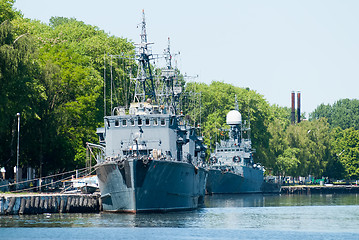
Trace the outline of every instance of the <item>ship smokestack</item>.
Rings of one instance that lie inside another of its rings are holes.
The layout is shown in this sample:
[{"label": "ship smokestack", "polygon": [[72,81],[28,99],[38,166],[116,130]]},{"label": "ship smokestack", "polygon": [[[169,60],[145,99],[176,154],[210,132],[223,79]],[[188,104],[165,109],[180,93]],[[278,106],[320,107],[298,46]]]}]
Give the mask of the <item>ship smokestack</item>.
[{"label": "ship smokestack", "polygon": [[301,106],[301,93],[299,92],[297,92],[297,123],[300,123],[301,119],[301,110],[300,112]]},{"label": "ship smokestack", "polygon": [[291,96],[291,123],[294,124],[295,124],[295,93],[296,92],[292,91]]}]

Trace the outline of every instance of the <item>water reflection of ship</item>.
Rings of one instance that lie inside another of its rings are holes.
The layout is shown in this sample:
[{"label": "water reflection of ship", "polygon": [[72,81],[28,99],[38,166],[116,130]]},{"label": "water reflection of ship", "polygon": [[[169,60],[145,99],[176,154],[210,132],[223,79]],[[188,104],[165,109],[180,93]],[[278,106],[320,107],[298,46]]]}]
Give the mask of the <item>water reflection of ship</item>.
[{"label": "water reflection of ship", "polygon": [[131,212],[180,210],[197,208],[204,198],[207,172],[202,166],[205,148],[201,138],[196,135],[196,129],[187,125],[179,111],[178,106],[180,91],[175,87],[176,75],[176,70],[171,67],[171,58],[169,46],[166,53],[167,67],[162,70],[162,82],[163,92],[159,94],[154,83],[150,63],[151,55],[148,49],[145,18],[143,13],[141,40],[139,46],[137,58],[139,65],[138,75],[136,81],[135,97],[129,108],[121,107],[116,107],[110,116],[104,116],[105,126],[97,130],[100,140],[100,145],[88,144],[92,148],[96,147],[102,151],[98,156],[96,165],[103,208],[106,211]]},{"label": "water reflection of ship", "polygon": [[222,208],[227,207],[225,208],[248,207],[261,207],[276,206],[280,200],[280,195],[276,194],[265,194],[260,193],[256,194],[218,194],[210,195],[206,196],[204,205],[208,208]]},{"label": "water reflection of ship", "polygon": [[210,158],[210,163],[206,189],[208,194],[225,193],[253,193],[274,192],[279,193],[280,189],[280,185],[274,182],[265,181],[263,176],[264,168],[258,164],[253,163],[253,150],[251,146],[250,131],[250,124],[242,121],[242,117],[238,109],[237,99],[236,101],[236,109],[229,112],[226,117],[226,123],[230,126],[229,133],[229,138],[216,143],[216,148]]}]

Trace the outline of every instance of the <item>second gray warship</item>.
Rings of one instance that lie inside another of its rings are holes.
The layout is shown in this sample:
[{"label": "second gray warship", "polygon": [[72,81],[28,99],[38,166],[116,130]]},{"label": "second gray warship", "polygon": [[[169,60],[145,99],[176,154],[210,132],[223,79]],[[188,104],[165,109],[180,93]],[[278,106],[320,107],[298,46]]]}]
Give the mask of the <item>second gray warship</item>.
[{"label": "second gray warship", "polygon": [[113,110],[112,115],[104,117],[104,127],[97,130],[100,141],[99,145],[89,144],[90,147],[96,147],[102,149],[102,153],[97,158],[96,172],[98,177],[102,203],[104,211],[123,212],[167,211],[192,209],[197,208],[204,199],[207,170],[203,167],[205,147],[201,138],[196,135],[196,129],[188,125],[178,109],[178,101],[181,88],[174,85],[176,72],[171,65],[170,49],[165,53],[167,62],[166,68],[161,70],[161,86],[164,90],[159,95],[154,83],[150,63],[151,55],[148,49],[145,18],[143,14],[141,39],[137,56],[139,70],[136,80],[136,87],[134,100],[128,110],[123,107],[117,107]]},{"label": "second gray warship", "polygon": [[250,124],[242,123],[242,116],[238,110],[237,99],[236,102],[236,109],[229,111],[226,117],[226,122],[230,127],[228,139],[220,141],[220,143],[216,143],[216,148],[211,155],[206,190],[208,194],[255,193],[279,193],[280,189],[280,185],[273,182],[264,181],[264,168],[258,164],[253,163],[253,153],[254,151],[251,146],[250,131]]}]

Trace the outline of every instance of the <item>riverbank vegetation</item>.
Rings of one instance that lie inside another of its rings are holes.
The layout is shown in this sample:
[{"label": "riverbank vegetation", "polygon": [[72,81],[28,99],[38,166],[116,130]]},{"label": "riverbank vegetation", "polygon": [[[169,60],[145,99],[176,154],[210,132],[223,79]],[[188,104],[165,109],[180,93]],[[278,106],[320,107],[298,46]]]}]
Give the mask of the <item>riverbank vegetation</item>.
[{"label": "riverbank vegetation", "polygon": [[[60,17],[52,17],[48,24],[24,18],[20,12],[13,8],[13,0],[2,0],[0,6],[0,167],[7,167],[7,177],[12,177],[10,169],[16,165],[16,113],[21,113],[20,150],[21,166],[36,168],[38,176],[84,167],[86,158],[85,142],[97,142],[96,128],[103,124],[103,117],[105,113],[109,114],[113,105],[128,106],[133,89],[130,78],[136,74],[137,66],[133,60],[116,58],[112,55],[131,56],[134,52],[134,44],[128,39],[112,36],[100,29],[77,20]],[[326,177],[338,179],[359,179],[359,100],[342,99],[331,105],[319,105],[306,121],[291,125],[289,108],[269,104],[261,94],[251,89],[241,88],[221,82],[213,82],[209,84],[188,82],[186,90],[200,94],[200,109],[184,107],[185,113],[193,123],[200,126],[209,152],[215,147],[215,143],[226,136],[226,127],[225,118],[228,111],[234,108],[236,95],[243,121],[252,127],[250,133],[256,153],[255,160],[266,168],[269,174],[285,176],[303,176]],[[110,91],[115,101],[111,102]]]},{"label": "riverbank vegetation", "polygon": [[309,119],[292,125],[290,121],[291,109],[274,105],[269,105],[262,95],[252,90],[240,88],[220,82],[213,82],[209,85],[197,83],[189,83],[188,87],[202,93],[202,106],[201,117],[205,141],[210,150],[214,148],[217,141],[226,136],[221,129],[228,128],[224,120],[229,110],[234,109],[236,95],[238,99],[239,111],[241,112],[243,121],[250,122],[253,146],[256,150],[255,160],[267,168],[267,173],[279,176],[290,176],[297,177],[310,175],[317,178],[326,177],[337,179],[357,179],[359,175],[359,128],[357,117],[352,116],[359,110],[359,100],[342,99],[331,105],[321,105],[310,115]]},{"label": "riverbank vegetation", "polygon": [[[58,17],[51,18],[49,24],[23,18],[21,14],[12,8],[13,1],[1,1],[0,46],[0,160],[0,165],[9,168],[15,166],[16,152],[16,112],[21,114],[20,148],[21,166],[31,166],[38,169],[38,175],[47,174],[53,171],[63,171],[84,166],[86,153],[85,143],[97,141],[95,133],[97,127],[102,123],[104,104],[103,98],[104,78],[110,79],[110,69],[104,69],[104,61],[109,62],[111,54],[131,54],[134,50],[133,44],[126,39],[111,36],[98,28],[73,19]],[[127,59],[130,70],[123,71],[120,61],[112,61],[113,74],[117,76],[116,81],[105,86],[108,93],[110,88],[117,89],[112,93],[119,98],[117,102],[124,105],[125,87],[129,85],[130,77],[125,75],[132,71],[136,72],[136,66]],[[109,114],[111,104],[109,98],[106,98],[106,109]]]}]

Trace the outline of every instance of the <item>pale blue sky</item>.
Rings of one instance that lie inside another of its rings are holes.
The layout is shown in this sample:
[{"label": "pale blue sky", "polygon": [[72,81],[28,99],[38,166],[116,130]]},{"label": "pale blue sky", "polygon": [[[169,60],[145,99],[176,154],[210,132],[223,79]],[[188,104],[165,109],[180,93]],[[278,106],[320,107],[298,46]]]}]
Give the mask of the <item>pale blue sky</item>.
[{"label": "pale blue sky", "polygon": [[337,1],[331,0],[251,0],[193,1],[183,0],[179,1],[133,0],[120,1],[112,0],[55,0],[17,0],[15,6],[28,18],[40,20],[47,23],[51,16],[73,17],[88,24],[95,25],[113,35],[130,39],[135,42],[139,42],[140,29],[135,27],[141,22],[142,9],[145,10],[147,25],[148,40],[153,43],[153,53],[162,53],[167,43],[167,37],[171,38],[171,50],[181,52],[178,62],[178,66],[182,72],[191,75],[199,75],[196,81],[209,83],[215,79],[241,87],[248,87],[263,95],[270,103],[290,107],[290,94],[292,90],[302,92],[302,111],[311,112],[321,103],[331,104],[342,98],[358,98],[359,92],[359,1],[353,0]]}]

